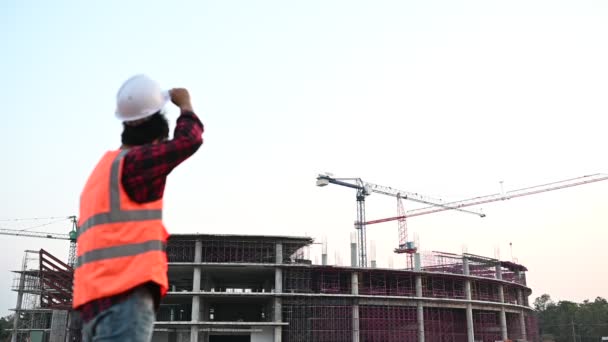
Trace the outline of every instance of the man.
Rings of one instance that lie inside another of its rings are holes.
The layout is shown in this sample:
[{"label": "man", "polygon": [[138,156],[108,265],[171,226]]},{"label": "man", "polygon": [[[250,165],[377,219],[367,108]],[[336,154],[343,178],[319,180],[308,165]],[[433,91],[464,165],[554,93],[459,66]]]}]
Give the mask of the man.
[{"label": "man", "polygon": [[[179,87],[164,94],[156,83],[143,75],[138,75],[126,81],[119,91],[116,116],[123,121],[122,146],[118,149],[106,152],[89,177],[80,197],[77,262],[75,267],[73,307],[80,313],[83,323],[82,335],[84,341],[151,341],[155,316],[160,300],[168,291],[167,264],[165,246],[168,234],[162,222],[163,194],[167,177],[172,170],[195,153],[202,144],[203,125],[194,112],[188,91]],[[177,119],[173,140],[168,140],[169,124],[162,111],[164,105],[169,99],[182,111]]]}]

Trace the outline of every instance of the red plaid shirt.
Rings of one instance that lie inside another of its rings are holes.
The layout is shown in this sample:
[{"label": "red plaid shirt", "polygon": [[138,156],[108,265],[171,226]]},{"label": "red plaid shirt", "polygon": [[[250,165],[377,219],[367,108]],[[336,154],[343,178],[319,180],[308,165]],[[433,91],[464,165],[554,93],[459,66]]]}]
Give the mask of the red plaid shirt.
[{"label": "red plaid shirt", "polygon": [[[183,111],[177,120],[173,139],[160,143],[131,147],[125,156],[122,173],[122,184],[125,191],[133,201],[140,203],[151,202],[159,199],[163,196],[167,177],[172,170],[196,152],[203,143],[202,135],[204,131],[204,126],[194,112]],[[80,310],[83,321],[88,321],[114,304],[126,298],[130,292],[111,297],[99,299],[83,305]],[[155,298],[155,306],[158,307],[160,296],[158,286],[150,283],[143,285],[150,288]]]}]

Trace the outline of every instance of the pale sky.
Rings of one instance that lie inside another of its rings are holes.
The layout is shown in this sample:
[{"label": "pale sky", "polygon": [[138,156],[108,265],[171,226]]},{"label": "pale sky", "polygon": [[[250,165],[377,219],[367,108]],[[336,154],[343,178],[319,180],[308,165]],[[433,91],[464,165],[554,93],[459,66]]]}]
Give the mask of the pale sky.
[{"label": "pale sky", "polygon": [[[608,1],[284,1],[97,1],[10,1],[0,3],[0,73],[4,82],[0,97],[4,114],[3,155],[0,228],[25,228],[24,224],[6,219],[78,215],[78,195],[92,167],[104,151],[119,147],[121,126],[113,115],[115,94],[122,81],[136,73],[145,72],[166,87],[187,87],[192,93],[195,108],[206,126],[205,142],[198,153],[171,174],[166,193],[166,226],[171,233],[212,233],[310,235],[319,240],[327,236],[332,264],[337,250],[344,265],[349,262],[348,247],[356,211],[354,190],[333,186],[315,187],[316,173],[329,171],[340,177],[358,177],[371,182],[453,200],[498,192],[501,179],[506,190],[600,172],[607,173],[605,121],[608,110]],[[608,295],[608,261],[607,181],[483,206],[486,219],[460,213],[441,213],[409,219],[410,233],[420,236],[421,249],[460,253],[465,245],[468,252],[492,257],[497,246],[502,260],[510,260],[509,242],[518,261],[527,266],[532,297],[548,292],[553,298],[580,301]],[[60,257],[67,258],[68,242],[1,236],[0,315],[14,307],[16,295],[9,289],[14,275],[8,271],[19,268],[24,250],[44,248]],[[397,222],[368,227],[368,241],[376,241],[378,266],[403,265],[403,257],[391,253],[397,242]],[[368,220],[396,214],[395,200],[374,195],[368,198]],[[37,229],[66,233],[71,226],[66,222]],[[172,129],[178,111],[171,107]]]}]

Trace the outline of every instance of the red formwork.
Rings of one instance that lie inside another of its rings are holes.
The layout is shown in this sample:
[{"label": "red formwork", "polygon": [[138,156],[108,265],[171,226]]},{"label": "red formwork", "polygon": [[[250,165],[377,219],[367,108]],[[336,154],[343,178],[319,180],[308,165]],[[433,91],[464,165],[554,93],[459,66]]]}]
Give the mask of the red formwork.
[{"label": "red formwork", "polygon": [[499,288],[498,284],[487,281],[477,280],[473,280],[471,283],[471,298],[474,300],[500,302]]},{"label": "red formwork", "polygon": [[352,286],[351,273],[346,270],[329,267],[321,267],[313,269],[307,268],[289,267],[283,269],[283,292],[290,293],[350,294],[352,293]]},{"label": "red formwork", "polygon": [[525,274],[518,274],[514,272],[504,272],[502,275],[502,280],[519,284],[524,285],[526,285],[526,281]]},{"label": "red formwork", "polygon": [[391,276],[389,281],[388,290],[388,294],[392,296],[414,296],[416,292],[415,281],[415,276],[411,274],[397,273],[389,273]]},{"label": "red formwork", "polygon": [[[208,263],[274,263],[276,260],[276,241],[259,238],[228,239],[221,236],[206,236],[200,238],[201,242],[201,261]],[[193,262],[196,248],[196,243],[195,238],[180,239],[171,236],[168,242],[166,251],[169,262]],[[300,241],[292,242],[282,241],[282,254],[283,263],[295,262],[302,257],[303,250],[305,243]]]},{"label": "red formwork", "polygon": [[371,342],[417,342],[417,316],[416,307],[400,306],[359,306],[360,341]]},{"label": "red formwork", "polygon": [[539,342],[541,341],[539,328],[538,323],[538,318],[535,313],[531,312],[530,312],[526,314],[526,330],[527,340],[531,342]]},{"label": "red formwork", "polygon": [[325,342],[331,342],[352,341],[352,316],[353,310],[351,305],[338,305],[317,305],[312,308],[312,316],[310,317],[312,330],[312,341]]},{"label": "red formwork", "polygon": [[475,341],[491,342],[500,341],[502,337],[501,329],[499,321],[499,312],[491,311],[473,310],[474,333],[474,337]]},{"label": "red formwork", "polygon": [[282,281],[283,279],[283,292],[290,293],[308,293],[312,292],[312,279],[311,270],[308,268],[299,268],[292,267],[288,268],[284,268],[282,272],[283,272]]},{"label": "red formwork", "polygon": [[359,294],[366,295],[378,295],[401,296],[415,296],[415,277],[413,274],[402,272],[378,271],[369,271],[367,272],[362,272],[359,281]]},{"label": "red formwork", "polygon": [[221,240],[202,240],[202,262],[226,262],[249,263],[273,263],[275,260],[275,244],[271,241]]},{"label": "red formwork", "polygon": [[433,274],[434,275],[426,275],[422,276],[422,293],[424,297],[443,298],[449,298],[464,299],[466,296],[465,291],[464,278],[445,276]]},{"label": "red formwork", "polygon": [[315,293],[338,294],[352,294],[352,285],[351,272],[347,270],[336,269],[331,267],[325,267],[323,268],[318,268],[311,274],[312,282],[312,292]]},{"label": "red formwork", "polygon": [[388,277],[387,272],[381,271],[373,271],[371,272],[365,272],[361,273],[361,279],[359,279],[359,293],[363,295],[388,295]]},{"label": "red formwork", "polygon": [[282,329],[282,340],[286,342],[351,342],[353,339],[352,312],[353,314],[352,301],[345,299],[296,298],[287,298],[283,300],[282,309],[283,321],[289,324]]},{"label": "red formwork", "polygon": [[518,300],[518,295],[517,288],[516,288],[512,286],[503,286],[503,291],[505,303],[513,304],[517,304]]},{"label": "red formwork", "polygon": [[466,342],[467,340],[466,315],[465,310],[459,309],[444,308],[424,307],[424,314],[425,336],[425,341],[432,342]]},{"label": "red formwork", "polygon": [[522,334],[520,314],[518,313],[512,313],[506,312],[507,331],[507,335],[510,340],[518,340],[523,339],[523,334]]}]

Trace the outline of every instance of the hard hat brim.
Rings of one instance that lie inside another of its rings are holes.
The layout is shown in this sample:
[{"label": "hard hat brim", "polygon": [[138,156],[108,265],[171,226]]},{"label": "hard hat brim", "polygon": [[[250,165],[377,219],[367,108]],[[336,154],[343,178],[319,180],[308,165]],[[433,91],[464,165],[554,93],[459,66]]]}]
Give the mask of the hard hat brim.
[{"label": "hard hat brim", "polygon": [[162,102],[158,106],[144,110],[139,114],[135,115],[129,114],[131,115],[126,115],[122,113],[116,107],[115,112],[115,116],[120,120],[124,122],[135,121],[143,119],[156,113],[162,110],[170,100],[170,95],[169,90],[166,90],[161,93],[162,98]]}]

